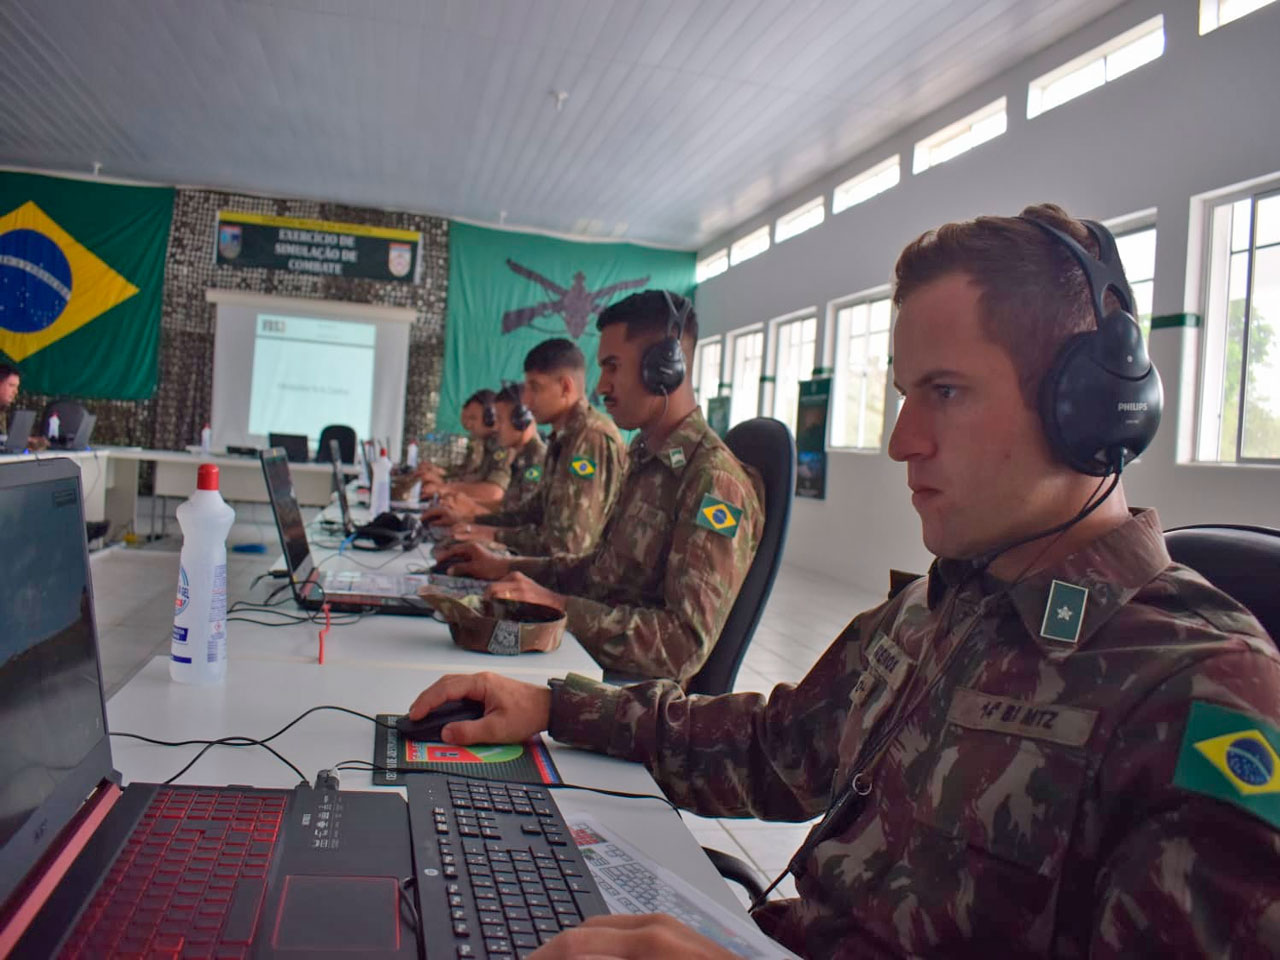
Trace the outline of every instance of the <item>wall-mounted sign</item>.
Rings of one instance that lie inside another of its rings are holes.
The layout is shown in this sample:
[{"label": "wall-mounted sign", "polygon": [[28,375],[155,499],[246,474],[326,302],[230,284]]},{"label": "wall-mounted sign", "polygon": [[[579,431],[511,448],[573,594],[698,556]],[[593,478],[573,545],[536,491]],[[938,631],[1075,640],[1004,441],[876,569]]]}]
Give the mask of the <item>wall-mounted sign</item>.
[{"label": "wall-mounted sign", "polygon": [[797,473],[796,496],[820,499],[825,498],[827,460],[825,449],[831,382],[831,377],[821,377],[799,383],[796,438],[797,454]]},{"label": "wall-mounted sign", "polygon": [[323,276],[353,277],[387,281],[416,282],[422,238],[419,232],[346,223],[273,216],[226,210],[218,212],[216,262],[223,266],[263,268]]}]

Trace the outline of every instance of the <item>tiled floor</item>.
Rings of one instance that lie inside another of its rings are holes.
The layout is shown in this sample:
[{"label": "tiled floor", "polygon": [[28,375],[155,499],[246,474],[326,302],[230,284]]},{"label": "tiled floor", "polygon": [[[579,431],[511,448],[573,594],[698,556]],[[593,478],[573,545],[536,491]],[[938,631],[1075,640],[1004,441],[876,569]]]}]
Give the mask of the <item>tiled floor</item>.
[{"label": "tiled floor", "polygon": [[[167,651],[180,541],[173,536],[140,549],[115,548],[92,556],[94,591],[102,644],[103,671],[108,697],[123,685],[150,657]],[[768,693],[777,683],[798,681],[852,617],[879,600],[826,576],[783,566],[737,679],[735,690]],[[709,819],[684,814],[687,825],[702,844],[743,858],[769,880],[782,870],[807,833],[809,825],[736,819]],[[229,543],[262,542],[268,547],[266,555],[229,552],[228,586],[231,597],[244,595],[250,581],[264,570],[277,551],[275,531],[264,506],[259,514],[246,507],[229,538]],[[794,895],[794,888],[788,877],[775,894]],[[176,524],[170,518],[169,534],[178,534]]]}]

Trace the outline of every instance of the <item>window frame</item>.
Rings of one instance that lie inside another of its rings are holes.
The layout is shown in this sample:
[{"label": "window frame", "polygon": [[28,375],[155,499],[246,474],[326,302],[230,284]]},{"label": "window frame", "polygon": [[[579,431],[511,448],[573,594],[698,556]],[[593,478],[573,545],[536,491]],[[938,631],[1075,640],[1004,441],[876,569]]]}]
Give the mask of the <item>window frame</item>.
[{"label": "window frame", "polygon": [[[726,338],[730,347],[728,358],[728,369],[730,392],[730,418],[729,422],[731,427],[744,420],[759,416],[762,404],[761,393],[761,379],[765,374],[767,336],[764,324],[758,322],[737,329],[726,334]],[[735,402],[740,395],[736,381],[737,377],[737,352],[740,339],[757,334],[761,337],[760,356],[760,373],[754,385],[754,398],[753,413],[742,420],[735,420]],[[725,359],[722,354],[722,371]]]},{"label": "window frame", "polygon": [[[727,246],[712,252],[705,257],[695,260],[695,283],[701,283],[725,273],[730,268],[729,255],[729,247]],[[707,266],[723,259],[723,266],[713,272],[707,272]]]},{"label": "window frame", "polygon": [[[720,334],[700,339],[695,344],[691,381],[698,404],[706,414],[706,401],[713,397],[719,396],[723,380],[724,354],[724,335]],[[707,396],[702,396],[703,388],[701,381],[703,366],[701,362],[702,351],[710,346],[717,346],[720,351],[719,361],[717,367],[715,391]]]},{"label": "window frame", "polygon": [[[816,228],[824,223],[826,218],[826,208],[825,195],[821,194],[801,204],[777,218],[774,225],[773,242],[776,245]],[[798,229],[791,230],[793,224],[801,221],[816,210],[820,214],[815,221]]]},{"label": "window frame", "polygon": [[[1107,41],[1092,48],[1034,79],[1027,84],[1026,116],[1028,120],[1034,119],[1102,87],[1159,59],[1164,55],[1167,41],[1163,14],[1158,14],[1137,24]],[[1095,64],[1101,62],[1102,78],[1100,82],[1046,108],[1038,101],[1043,99],[1043,94],[1058,82]],[[1161,33],[1161,50],[1157,55],[1114,76],[1110,75],[1109,60],[1113,55],[1157,32]]]},{"label": "window frame", "polygon": [[[891,403],[893,390],[892,361],[892,334],[898,311],[892,301],[893,284],[881,284],[831,301],[827,304],[827,327],[832,333],[832,345],[829,355],[832,380],[831,409],[829,414],[827,444],[828,449],[861,454],[877,454],[883,452],[892,429],[891,423],[896,419],[898,407]],[[839,315],[842,310],[862,305],[868,305],[883,300],[889,301],[888,343],[886,357],[885,378],[880,439],[876,446],[860,446],[834,443],[837,416],[836,405],[843,402],[848,362],[846,336],[842,336]]]},{"label": "window frame", "polygon": [[[832,193],[831,210],[832,216],[842,213],[898,186],[902,180],[902,163],[901,152],[895,154],[836,185]],[[897,173],[894,183],[884,187],[865,197],[843,204],[839,203],[841,191],[851,192],[855,188],[875,179],[892,169]]]},{"label": "window frame", "polygon": [[[766,388],[761,391],[761,408],[769,411],[768,415],[787,423],[778,410],[778,365],[782,330],[790,326],[812,320],[814,325],[813,348],[813,361],[808,379],[813,379],[813,371],[822,369],[823,347],[818,319],[818,310],[814,307],[807,307],[771,319],[767,325],[765,348],[765,362],[762,368],[762,381]],[[788,424],[794,436],[794,427]],[[767,404],[764,399],[767,393]]]},{"label": "window frame", "polygon": [[[1220,28],[1243,19],[1271,5],[1276,0],[1265,0],[1252,8],[1225,21],[1221,20],[1219,14],[1223,0],[1200,0],[1198,7],[1198,35],[1203,36]],[[1212,14],[1207,16],[1207,10],[1212,10]]]},{"label": "window frame", "polygon": [[[769,224],[765,224],[757,228],[749,231],[741,236],[729,246],[729,267],[734,267],[757,257],[769,251],[772,245],[771,234],[771,228]],[[745,256],[735,256],[735,250],[740,249],[744,243],[758,237],[763,237],[763,245],[760,249]]]},{"label": "window frame", "polygon": [[[912,153],[912,176],[920,175],[970,152],[1008,132],[1008,95],[1002,95],[996,99],[974,110],[915,142]],[[1002,113],[1004,120],[1004,127],[1001,131],[975,143],[956,153],[934,163],[928,156],[935,147],[958,139],[966,133],[971,133],[975,126]],[[923,149],[926,163],[921,167],[921,153]]]}]

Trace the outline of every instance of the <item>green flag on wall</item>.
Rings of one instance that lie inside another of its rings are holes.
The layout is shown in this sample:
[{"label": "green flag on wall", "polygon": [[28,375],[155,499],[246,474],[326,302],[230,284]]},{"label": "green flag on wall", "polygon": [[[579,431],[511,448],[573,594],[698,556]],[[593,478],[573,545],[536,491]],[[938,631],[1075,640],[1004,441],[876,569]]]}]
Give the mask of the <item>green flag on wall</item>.
[{"label": "green flag on wall", "polygon": [[694,285],[695,253],[657,250],[626,243],[584,243],[455,223],[450,224],[450,280],[446,318],[445,367],[438,424],[441,430],[460,432],[459,412],[465,398],[480,388],[499,389],[502,379],[521,381],[525,354],[534,346],[549,338],[566,337],[575,341],[587,358],[587,390],[592,390],[597,379],[596,352],[599,336],[594,324],[600,309],[641,289],[663,288],[691,296]]},{"label": "green flag on wall", "polygon": [[26,174],[0,172],[0,354],[21,366],[23,389],[38,393],[100,398],[143,399],[155,390],[165,260],[174,200],[173,188],[132,187]]}]

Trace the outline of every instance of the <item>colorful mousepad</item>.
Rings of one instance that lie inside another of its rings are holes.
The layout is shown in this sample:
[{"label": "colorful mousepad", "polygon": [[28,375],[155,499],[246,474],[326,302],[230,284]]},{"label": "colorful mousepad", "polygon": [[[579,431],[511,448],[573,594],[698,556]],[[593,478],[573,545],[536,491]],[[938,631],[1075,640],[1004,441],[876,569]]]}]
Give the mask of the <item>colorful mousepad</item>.
[{"label": "colorful mousepad", "polygon": [[563,782],[541,735],[521,744],[477,745],[466,747],[404,739],[393,727],[399,715],[377,714],[379,724],[375,728],[372,781],[379,785],[399,785],[401,772],[428,771],[460,774],[465,776],[519,783],[558,784]]}]

